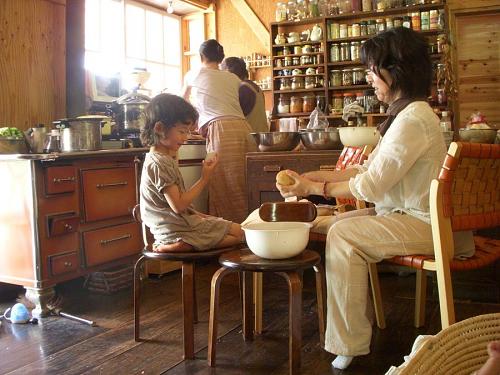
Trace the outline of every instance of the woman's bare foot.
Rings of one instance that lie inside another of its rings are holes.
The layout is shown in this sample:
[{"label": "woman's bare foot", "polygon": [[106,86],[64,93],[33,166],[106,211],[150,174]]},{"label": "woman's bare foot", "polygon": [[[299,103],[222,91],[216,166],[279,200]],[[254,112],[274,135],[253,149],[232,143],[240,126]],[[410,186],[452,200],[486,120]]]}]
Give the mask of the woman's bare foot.
[{"label": "woman's bare foot", "polygon": [[153,248],[153,252],[163,253],[182,252],[186,252],[193,251],[193,247],[183,241],[178,241],[178,242],[167,244],[163,244]]}]

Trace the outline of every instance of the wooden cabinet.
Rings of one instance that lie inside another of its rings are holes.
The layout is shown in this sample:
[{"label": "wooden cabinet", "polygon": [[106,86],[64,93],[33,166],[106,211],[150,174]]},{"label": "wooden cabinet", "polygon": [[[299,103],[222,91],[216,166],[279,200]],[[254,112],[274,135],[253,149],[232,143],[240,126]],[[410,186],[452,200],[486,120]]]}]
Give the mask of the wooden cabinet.
[{"label": "wooden cabinet", "polygon": [[276,201],[284,201],[275,185],[276,174],[281,170],[290,169],[300,173],[316,170],[331,170],[335,168],[336,161],[340,155],[341,150],[330,150],[326,151],[311,151],[289,152],[255,152],[246,154],[246,169],[249,213],[265,202]]},{"label": "wooden cabinet", "polygon": [[[370,86],[366,84],[365,73],[366,67],[360,61],[360,49],[363,42],[386,28],[402,25],[403,21],[409,22],[412,28],[419,31],[427,37],[432,58],[436,66],[443,57],[438,48],[438,37],[446,32],[444,23],[445,15],[445,4],[441,2],[436,4],[426,4],[386,9],[382,11],[362,12],[358,11],[323,17],[312,18],[294,21],[271,22],[271,34],[272,44],[271,51],[273,67],[273,114],[274,118],[309,116],[310,112],[305,110],[279,114],[277,108],[280,97],[288,100],[293,96],[299,98],[313,95],[323,103],[330,122],[341,123],[341,108],[336,111],[334,99],[340,100],[344,103],[357,98],[363,101],[368,96],[372,102],[373,95],[369,92]],[[368,126],[374,126],[385,119],[385,114],[380,114],[378,107],[361,103],[367,110],[364,119]],[[279,34],[289,37],[291,33],[299,33],[300,41],[277,44]],[[321,36],[316,31],[314,41],[308,40],[306,35],[312,35],[319,27],[322,31]],[[432,101],[437,101],[436,82],[433,86]],[[447,105],[433,102],[438,110],[445,109]]]},{"label": "wooden cabinet", "polygon": [[24,286],[27,290],[27,297],[33,300],[37,306],[35,313],[42,315],[48,312],[43,302],[53,294],[53,286],[59,282],[83,276],[91,272],[123,263],[132,263],[143,247],[140,226],[132,220],[131,211],[137,202],[139,169],[144,149],[131,149],[46,155],[0,156],[0,207],[0,258],[0,281]]}]

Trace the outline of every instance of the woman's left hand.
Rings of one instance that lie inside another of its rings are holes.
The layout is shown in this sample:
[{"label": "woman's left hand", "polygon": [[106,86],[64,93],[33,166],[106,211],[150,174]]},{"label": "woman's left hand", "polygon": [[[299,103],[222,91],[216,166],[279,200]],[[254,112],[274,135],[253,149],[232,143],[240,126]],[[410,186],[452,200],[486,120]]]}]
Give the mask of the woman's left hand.
[{"label": "woman's left hand", "polygon": [[295,196],[307,196],[313,194],[314,189],[314,185],[316,183],[306,178],[301,176],[295,172],[287,170],[286,173],[294,179],[295,183],[292,185],[283,185],[276,183],[276,186],[280,193],[284,198]]}]

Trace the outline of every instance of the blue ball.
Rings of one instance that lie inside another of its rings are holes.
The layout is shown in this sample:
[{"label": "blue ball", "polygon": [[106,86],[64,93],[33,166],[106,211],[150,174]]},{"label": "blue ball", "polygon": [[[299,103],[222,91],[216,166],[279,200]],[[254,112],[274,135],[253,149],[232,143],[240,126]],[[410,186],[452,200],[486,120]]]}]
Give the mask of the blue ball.
[{"label": "blue ball", "polygon": [[30,319],[30,313],[26,307],[21,303],[16,303],[10,310],[10,317],[5,317],[13,323],[27,323]]}]

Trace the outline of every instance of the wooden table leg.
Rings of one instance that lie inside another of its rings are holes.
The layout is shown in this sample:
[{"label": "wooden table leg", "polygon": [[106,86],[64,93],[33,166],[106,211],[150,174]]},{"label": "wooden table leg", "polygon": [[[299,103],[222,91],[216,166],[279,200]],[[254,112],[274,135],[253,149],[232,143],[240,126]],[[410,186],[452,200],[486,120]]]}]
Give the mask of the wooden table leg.
[{"label": "wooden table leg", "polygon": [[183,331],[184,353],[184,359],[194,359],[194,310],[193,306],[194,302],[193,290],[194,274],[194,263],[184,261],[182,264],[182,286],[183,318],[183,325],[184,323]]},{"label": "wooden table leg", "polygon": [[321,264],[317,264],[314,268],[315,273],[316,285],[317,303],[318,317],[319,331],[320,341],[321,347],[324,347],[325,339],[325,328],[326,330],[325,321],[326,313],[325,309],[326,305],[326,283],[324,269]]},{"label": "wooden table leg", "polygon": [[252,272],[244,271],[243,272],[243,333],[244,341],[253,339],[253,335],[252,302]]},{"label": "wooden table leg", "polygon": [[139,342],[140,330],[140,310],[141,288],[141,275],[142,265],[144,264],[145,258],[144,256],[141,256],[135,264],[134,269],[134,340]]},{"label": "wooden table leg", "polygon": [[263,272],[254,272],[253,275],[254,304],[254,314],[255,318],[254,325],[254,333],[258,335],[262,334],[262,327],[263,317],[262,319],[263,311],[263,292],[262,294],[263,286]]},{"label": "wooden table leg", "polygon": [[302,340],[301,332],[302,302],[302,280],[300,274],[295,271],[289,271],[285,273],[280,273],[287,280],[289,288],[289,360],[290,374],[292,375],[299,374],[301,362],[301,344]]},{"label": "wooden table leg", "polygon": [[196,281],[195,277],[196,271],[195,272],[196,265],[193,261],[193,281],[192,285],[193,293],[192,291],[193,297],[193,323],[198,323],[198,303],[196,291]]}]

